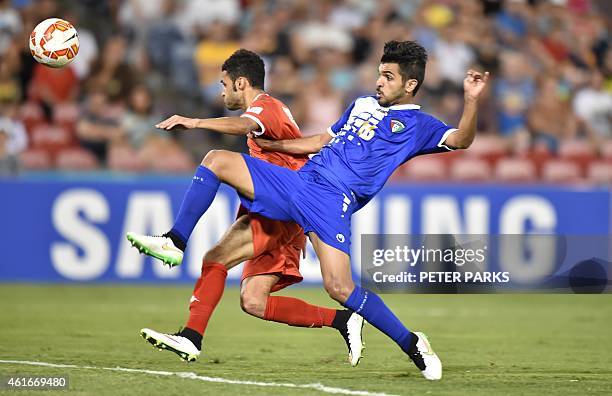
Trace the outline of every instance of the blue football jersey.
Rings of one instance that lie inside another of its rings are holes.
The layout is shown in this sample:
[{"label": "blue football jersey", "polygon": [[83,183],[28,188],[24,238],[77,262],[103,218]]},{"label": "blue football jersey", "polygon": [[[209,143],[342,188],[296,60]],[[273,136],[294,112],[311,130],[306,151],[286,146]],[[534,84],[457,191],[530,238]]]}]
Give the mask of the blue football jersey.
[{"label": "blue football jersey", "polygon": [[452,150],[443,144],[449,134],[456,130],[428,114],[420,111],[418,105],[410,104],[381,107],[374,96],[357,98],[336,123],[331,126],[328,131],[334,138],[307,162],[301,171],[306,172],[315,172],[341,187],[355,197],[358,209],[365,205],[383,186],[395,169],[408,160],[419,155]]}]

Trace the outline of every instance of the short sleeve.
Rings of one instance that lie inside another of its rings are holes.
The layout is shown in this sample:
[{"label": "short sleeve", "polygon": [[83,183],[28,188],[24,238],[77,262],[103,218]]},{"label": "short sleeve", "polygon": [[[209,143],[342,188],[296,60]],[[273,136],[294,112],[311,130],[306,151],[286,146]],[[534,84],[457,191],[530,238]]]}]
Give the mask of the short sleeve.
[{"label": "short sleeve", "polygon": [[457,129],[448,125],[432,116],[427,115],[427,117],[423,119],[418,133],[422,136],[419,152],[418,154],[426,154],[440,152],[451,151],[455,149],[444,144],[449,135],[458,130]]},{"label": "short sleeve", "polygon": [[253,132],[254,135],[259,136],[263,135],[274,138],[279,138],[279,136],[274,132],[279,130],[281,124],[280,123],[279,115],[274,106],[267,105],[262,101],[256,101],[240,116],[243,117],[248,118],[256,122],[259,126],[259,130]]},{"label": "short sleeve", "polygon": [[327,129],[327,132],[333,137],[335,137],[338,132],[342,129],[347,122],[353,109],[355,105],[354,101],[343,113],[339,119],[332,125]]}]

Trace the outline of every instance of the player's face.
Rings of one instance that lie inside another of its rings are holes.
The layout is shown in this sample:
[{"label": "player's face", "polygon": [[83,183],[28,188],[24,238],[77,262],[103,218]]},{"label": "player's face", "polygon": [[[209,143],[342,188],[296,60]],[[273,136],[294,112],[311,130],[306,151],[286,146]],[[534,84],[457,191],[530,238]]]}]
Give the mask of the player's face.
[{"label": "player's face", "polygon": [[379,66],[379,76],[376,83],[376,96],[378,103],[382,106],[386,107],[397,104],[411,103],[412,93],[417,80],[411,79],[407,81],[403,81],[400,71],[399,65],[396,63],[381,63]]},{"label": "player's face", "polygon": [[223,88],[222,93],[223,100],[225,105],[227,109],[232,110],[238,110],[242,108],[243,99],[241,95],[241,91],[236,88],[235,82],[231,80],[230,76],[228,75],[226,71],[222,72],[221,84]]}]

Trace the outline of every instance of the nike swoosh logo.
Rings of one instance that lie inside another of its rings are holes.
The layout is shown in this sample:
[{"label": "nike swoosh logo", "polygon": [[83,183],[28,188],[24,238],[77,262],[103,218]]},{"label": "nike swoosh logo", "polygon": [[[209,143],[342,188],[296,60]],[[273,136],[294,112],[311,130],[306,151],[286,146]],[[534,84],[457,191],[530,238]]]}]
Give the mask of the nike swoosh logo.
[{"label": "nike swoosh logo", "polygon": [[180,250],[176,248],[171,246],[166,242],[161,247],[163,250],[178,251]]},{"label": "nike swoosh logo", "polygon": [[434,355],[434,353],[430,346],[428,341],[424,339],[423,342],[426,345],[424,346],[428,349],[424,353],[428,355]]},{"label": "nike swoosh logo", "polygon": [[75,34],[73,34],[70,38],[66,39],[63,43],[65,43],[71,40],[77,36],[76,32]]}]

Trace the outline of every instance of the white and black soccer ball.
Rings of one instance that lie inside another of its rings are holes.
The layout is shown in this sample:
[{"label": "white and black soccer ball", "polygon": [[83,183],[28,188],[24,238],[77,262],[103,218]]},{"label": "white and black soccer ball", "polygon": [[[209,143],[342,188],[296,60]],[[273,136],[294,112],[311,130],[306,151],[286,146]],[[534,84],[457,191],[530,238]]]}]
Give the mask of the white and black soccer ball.
[{"label": "white and black soccer ball", "polygon": [[79,50],[79,44],[78,33],[72,24],[62,19],[56,18],[50,18],[41,22],[35,27],[30,36],[29,45],[32,55],[36,61],[49,67],[58,68],[65,66],[74,60]]}]

